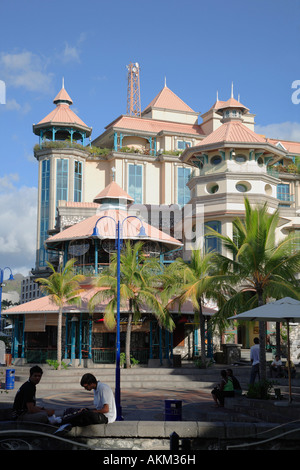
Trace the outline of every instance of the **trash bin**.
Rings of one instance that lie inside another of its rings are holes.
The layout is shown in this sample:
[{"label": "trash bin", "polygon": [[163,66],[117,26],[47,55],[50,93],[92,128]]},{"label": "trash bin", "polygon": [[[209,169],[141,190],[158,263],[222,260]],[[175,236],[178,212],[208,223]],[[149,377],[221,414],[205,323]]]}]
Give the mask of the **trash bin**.
[{"label": "trash bin", "polygon": [[175,400],[167,399],[169,400],[165,400],[165,421],[181,421],[182,419],[182,401],[180,400]]},{"label": "trash bin", "polygon": [[15,370],[13,369],[7,369],[6,372],[6,389],[14,389],[15,377]]}]

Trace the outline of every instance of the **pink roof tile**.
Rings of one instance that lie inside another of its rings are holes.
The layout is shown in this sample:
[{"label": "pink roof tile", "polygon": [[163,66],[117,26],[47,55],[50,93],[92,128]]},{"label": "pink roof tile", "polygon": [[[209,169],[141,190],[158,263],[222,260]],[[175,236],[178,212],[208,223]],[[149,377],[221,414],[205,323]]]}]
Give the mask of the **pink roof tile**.
[{"label": "pink roof tile", "polygon": [[[58,306],[52,302],[51,297],[48,295],[10,308],[5,310],[5,313],[9,315],[28,314],[51,314],[58,313]],[[105,287],[101,288],[88,286],[84,287],[80,293],[81,299],[81,305],[77,306],[66,304],[63,307],[63,312],[66,313],[89,312],[89,301],[95,294],[101,290],[105,290]],[[181,308],[181,314],[194,314],[194,308],[191,302],[187,300]],[[108,302],[108,299],[96,305],[93,310],[96,313],[103,313]],[[213,315],[218,310],[207,306],[203,306],[203,315]],[[121,311],[125,312],[129,310],[129,302],[121,304]],[[172,314],[178,312],[178,305],[174,305],[170,310]],[[147,311],[147,307],[145,305],[145,311]]]},{"label": "pink roof tile", "polygon": [[240,108],[244,110],[244,112],[249,111],[249,109],[240,103],[240,102],[233,98],[231,98],[225,102],[221,102],[223,103],[218,106],[218,109],[235,108]]},{"label": "pink roof tile", "polygon": [[99,207],[99,204],[94,202],[78,202],[66,201],[62,201],[62,205],[65,207],[76,207],[81,208],[79,207],[86,208],[95,208],[95,209]]},{"label": "pink roof tile", "polygon": [[185,103],[174,93],[166,86],[165,86],[151,102],[145,109],[144,112],[149,108],[159,108],[194,113],[193,109],[191,108]]},{"label": "pink roof tile", "polygon": [[73,104],[73,102],[69,95],[65,89],[66,88],[62,88],[55,98],[54,97],[53,103],[55,104],[60,101],[66,101],[70,103],[71,104]]},{"label": "pink roof tile", "polygon": [[135,117],[122,115],[117,119],[105,128],[110,128],[108,127],[123,129],[136,131],[147,132],[157,134],[164,131],[185,134],[189,134],[197,136],[203,136],[204,133],[200,125],[196,124],[192,125],[188,124],[175,123],[167,121],[162,121],[150,119],[138,118]]},{"label": "pink roof tile", "polygon": [[[47,295],[31,301],[6,309],[6,314],[37,314],[58,313],[58,306],[52,301],[50,296]],[[64,313],[78,311],[88,312],[89,308],[88,303],[92,296],[100,290],[106,289],[104,288],[91,287],[89,285],[88,288],[83,288],[80,293],[81,301],[81,306],[77,306],[71,305],[66,303],[63,307]],[[94,310],[95,312],[104,311],[105,306],[106,302],[97,305]]]},{"label": "pink roof tile", "polygon": [[239,121],[230,121],[223,124],[213,132],[203,139],[200,145],[201,146],[212,144],[221,144],[224,142],[230,142],[235,143],[239,142],[252,143],[266,143],[266,139],[251,130]]},{"label": "pink roof tile", "polygon": [[87,125],[70,109],[69,105],[65,104],[58,104],[55,109],[51,111],[48,115],[41,120],[38,124],[39,125],[47,123],[55,123],[68,124],[68,125],[72,124],[76,124],[89,129]]},{"label": "pink roof tile", "polygon": [[99,201],[104,198],[121,199],[125,199],[128,201],[134,201],[134,199],[130,196],[114,181],[112,181],[109,185],[100,192],[94,199],[94,201]]},{"label": "pink roof tile", "polygon": [[210,109],[213,109],[218,110],[219,108],[223,108],[222,107],[225,102],[226,101],[223,101],[217,100],[211,107]]},{"label": "pink roof tile", "polygon": [[268,138],[267,141],[274,145],[281,143],[289,153],[291,153],[300,154],[300,142],[296,142],[283,140],[275,139]]},{"label": "pink roof tile", "polygon": [[[99,211],[98,213],[62,231],[47,239],[46,243],[49,248],[53,244],[69,240],[84,239],[92,237],[93,231],[96,223],[101,216],[106,216],[103,220],[97,223],[99,238],[103,238],[115,239],[116,233],[116,223],[119,219],[121,223],[130,215],[130,212],[123,210],[108,209],[108,210]],[[143,225],[146,233],[146,237],[140,239],[144,241],[146,240],[156,241],[170,245],[180,246],[183,244],[174,238],[143,221]],[[122,225],[122,239],[137,239],[141,226],[140,220],[135,217],[133,217],[126,220],[128,221]]]}]

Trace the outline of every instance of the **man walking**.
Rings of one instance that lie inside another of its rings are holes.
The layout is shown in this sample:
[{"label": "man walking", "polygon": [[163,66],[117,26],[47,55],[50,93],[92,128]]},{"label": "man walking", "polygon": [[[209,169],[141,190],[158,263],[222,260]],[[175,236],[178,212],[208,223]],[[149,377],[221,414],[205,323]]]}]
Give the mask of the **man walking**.
[{"label": "man walking", "polygon": [[254,338],[254,345],[251,347],[250,352],[250,359],[252,364],[250,380],[250,385],[254,384],[256,376],[258,375],[259,380],[260,378],[260,374],[259,370],[260,362],[260,351],[259,338],[255,337],[257,338]]}]

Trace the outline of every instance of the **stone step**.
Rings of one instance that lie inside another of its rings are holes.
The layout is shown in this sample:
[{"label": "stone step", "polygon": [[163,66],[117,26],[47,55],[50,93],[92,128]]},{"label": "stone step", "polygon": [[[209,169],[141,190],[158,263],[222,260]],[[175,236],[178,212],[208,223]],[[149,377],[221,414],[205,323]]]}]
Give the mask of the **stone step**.
[{"label": "stone step", "polygon": [[287,399],[277,401],[273,399],[266,400],[250,399],[245,396],[241,397],[237,397],[225,400],[226,407],[232,409],[236,412],[265,422],[274,423],[287,423],[299,418],[300,412],[300,405],[299,401],[289,403]]}]

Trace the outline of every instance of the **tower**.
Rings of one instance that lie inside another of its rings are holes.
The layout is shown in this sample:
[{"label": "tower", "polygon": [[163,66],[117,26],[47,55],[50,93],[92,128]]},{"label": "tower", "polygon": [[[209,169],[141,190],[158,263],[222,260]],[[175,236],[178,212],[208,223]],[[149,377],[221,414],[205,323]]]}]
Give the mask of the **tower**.
[{"label": "tower", "polygon": [[133,116],[140,117],[141,115],[140,87],[140,79],[139,77],[140,67],[138,63],[131,63],[127,67],[128,71],[128,75],[127,98],[127,114]]},{"label": "tower", "polygon": [[53,101],[56,106],[52,111],[37,124],[33,124],[33,133],[39,137],[39,144],[35,145],[34,154],[39,164],[38,206],[37,225],[37,241],[36,272],[47,268],[46,264],[48,260],[54,264],[46,250],[44,244],[51,231],[55,230],[57,211],[60,201],[69,201],[80,202],[84,201],[84,186],[85,164],[86,160],[89,155],[88,149],[85,144],[92,131],[70,108],[73,102],[66,90],[63,83],[62,88]]}]

